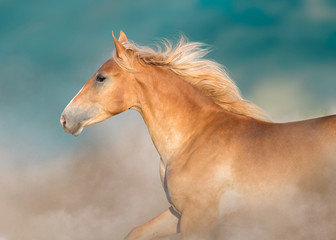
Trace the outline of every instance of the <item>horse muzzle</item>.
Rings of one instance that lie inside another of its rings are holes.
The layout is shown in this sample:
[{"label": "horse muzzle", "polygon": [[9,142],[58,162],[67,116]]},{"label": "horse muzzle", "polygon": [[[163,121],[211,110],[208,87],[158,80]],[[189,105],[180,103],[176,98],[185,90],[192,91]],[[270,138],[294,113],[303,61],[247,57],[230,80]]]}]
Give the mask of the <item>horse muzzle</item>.
[{"label": "horse muzzle", "polygon": [[85,126],[90,119],[90,111],[85,110],[78,108],[66,108],[63,112],[60,119],[61,124],[66,132],[71,134],[75,136],[78,136],[83,130]]}]

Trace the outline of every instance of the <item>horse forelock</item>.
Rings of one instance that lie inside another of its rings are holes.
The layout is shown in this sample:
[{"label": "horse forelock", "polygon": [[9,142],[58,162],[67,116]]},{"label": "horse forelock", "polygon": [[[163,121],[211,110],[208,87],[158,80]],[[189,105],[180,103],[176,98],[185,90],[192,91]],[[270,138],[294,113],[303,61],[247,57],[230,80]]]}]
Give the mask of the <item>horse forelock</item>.
[{"label": "horse forelock", "polygon": [[134,59],[138,59],[140,63],[157,66],[161,66],[167,68],[198,89],[204,94],[211,98],[213,101],[224,109],[237,114],[246,116],[261,120],[268,120],[269,118],[265,112],[258,106],[248,101],[243,99],[237,86],[227,73],[222,65],[214,61],[203,58],[209,53],[209,49],[207,45],[199,42],[188,42],[186,38],[182,36],[177,44],[173,45],[171,41],[164,39],[162,43],[156,45],[157,50],[145,46],[141,46],[129,41],[123,43],[124,47],[130,52],[128,60],[126,61],[116,57],[116,51],[113,52],[114,59],[120,67],[129,72],[137,72],[133,65]]}]

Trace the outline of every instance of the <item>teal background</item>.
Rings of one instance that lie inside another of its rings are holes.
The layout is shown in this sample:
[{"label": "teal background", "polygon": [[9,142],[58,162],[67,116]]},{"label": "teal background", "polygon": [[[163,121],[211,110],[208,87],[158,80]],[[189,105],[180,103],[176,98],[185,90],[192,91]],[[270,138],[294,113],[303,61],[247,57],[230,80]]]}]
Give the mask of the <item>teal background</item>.
[{"label": "teal background", "polygon": [[[233,0],[229,1],[209,0],[164,1],[144,0],[102,1],[74,0],[46,1],[0,0],[0,158],[8,162],[29,164],[33,162],[53,161],[63,154],[90,144],[96,144],[102,141],[114,141],[122,132],[117,130],[109,140],[93,134],[109,123],[102,123],[85,130],[78,139],[65,133],[59,123],[60,114],[66,105],[103,62],[109,58],[114,47],[111,36],[111,30],[118,32],[123,29],[130,40],[142,45],[151,45],[164,37],[176,41],[182,32],[192,41],[199,41],[211,45],[212,51],[208,56],[224,65],[241,90],[244,97],[260,105],[277,121],[297,120],[336,112],[336,2],[329,0],[316,1],[312,0],[303,1],[295,0],[271,1],[262,0],[252,1]],[[132,121],[140,121],[140,115],[127,112],[126,117],[116,117],[111,123],[111,129],[124,129],[123,126],[132,126]]]}]

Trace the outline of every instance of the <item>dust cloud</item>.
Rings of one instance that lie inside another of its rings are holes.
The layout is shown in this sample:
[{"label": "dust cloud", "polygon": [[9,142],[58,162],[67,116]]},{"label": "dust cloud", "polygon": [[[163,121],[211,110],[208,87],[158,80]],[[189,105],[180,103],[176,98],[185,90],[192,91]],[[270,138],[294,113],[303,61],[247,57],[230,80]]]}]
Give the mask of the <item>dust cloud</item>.
[{"label": "dust cloud", "polygon": [[[77,149],[73,149],[71,153],[64,154],[64,159],[49,161],[44,164],[11,167],[0,162],[0,240],[72,240],[123,239],[132,228],[151,219],[169,207],[162,189],[159,174],[159,157],[148,135],[143,136],[144,129],[137,130],[136,126],[117,137],[114,129],[99,129],[88,144]],[[98,134],[103,135],[103,130],[106,136],[99,138]],[[126,130],[122,127],[118,131]],[[106,131],[112,131],[107,135]],[[108,135],[112,135],[109,140]]]},{"label": "dust cloud", "polygon": [[231,194],[231,202],[230,209],[224,208],[228,205],[229,201],[222,202],[222,208],[227,212],[223,216],[220,223],[214,232],[213,239],[219,240],[223,239],[238,240],[248,239],[251,240],[263,239],[282,240],[296,240],[300,239],[321,240],[327,240],[336,239],[336,156],[330,156],[328,165],[319,168],[315,168],[313,173],[308,178],[300,179],[290,184],[283,183],[264,192],[246,195],[237,193]]},{"label": "dust cloud", "polygon": [[[90,132],[95,132],[89,143],[66,154],[57,161],[49,161],[44,164],[31,165],[18,167],[10,167],[0,161],[0,240],[105,240],[123,239],[132,228],[149,220],[169,207],[159,177],[159,157],[150,139],[143,123],[132,126],[133,121],[117,129],[111,126],[96,127]],[[226,215],[214,232],[213,239],[241,240],[246,239],[252,240],[257,239],[336,239],[335,173],[334,168],[328,170],[328,195],[323,191],[307,191],[303,193],[293,189],[260,199],[249,198],[242,202],[239,210],[233,209],[231,213]],[[166,239],[180,239],[178,235]]]},{"label": "dust cloud", "polygon": [[[332,196],[318,196],[314,194],[289,194],[289,196],[283,196],[271,200],[269,196],[265,196],[265,199],[257,203],[248,203],[239,210],[223,218],[222,223],[219,225],[214,233],[213,239],[219,240],[223,239],[238,240],[248,239],[251,240],[263,239],[282,240],[296,240],[301,239],[322,240],[327,240],[336,239],[336,219],[335,194]],[[249,199],[248,200],[253,202],[253,200]]]}]

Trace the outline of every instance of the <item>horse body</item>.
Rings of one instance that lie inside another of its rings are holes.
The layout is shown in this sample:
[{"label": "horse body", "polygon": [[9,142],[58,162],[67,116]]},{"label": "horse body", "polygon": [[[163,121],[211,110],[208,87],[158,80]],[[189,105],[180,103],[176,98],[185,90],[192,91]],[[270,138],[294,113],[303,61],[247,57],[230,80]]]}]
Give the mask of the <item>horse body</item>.
[{"label": "horse body", "polygon": [[[167,188],[172,204],[181,215],[181,228],[187,236],[195,234],[202,239],[215,224],[225,213],[233,211],[232,206],[226,204],[227,198],[222,196],[230,196],[234,193],[245,200],[238,208],[248,204],[253,198],[258,201],[262,198],[276,199],[285,194],[291,194],[290,190],[295,188],[297,194],[316,193],[323,191],[332,179],[325,174],[329,168],[335,170],[336,142],[335,130],[336,126],[336,116],[285,124],[275,124],[255,121],[244,117],[234,117],[227,114],[219,114],[218,122],[210,124],[208,129],[203,129],[203,135],[187,145],[187,149],[168,162],[167,173]],[[185,220],[183,214],[187,212]],[[224,120],[229,117],[230,121]],[[198,219],[196,224],[194,219]]]},{"label": "horse body", "polygon": [[[115,57],[106,62],[65,109],[60,122],[67,131],[77,135],[84,127],[103,120],[128,109],[137,110],[142,116],[147,126],[153,142],[161,157],[160,172],[162,183],[171,207],[160,215],[147,223],[135,228],[125,239],[152,239],[173,234],[180,230],[184,239],[206,239],[218,222],[232,207],[226,202],[233,198],[232,192],[247,202],[250,198],[261,199],[267,194],[281,194],[289,185],[305,191],[316,191],[315,179],[323,179],[328,168],[335,165],[336,147],[336,116],[332,116],[310,120],[281,124],[269,122],[250,115],[250,111],[241,112],[237,109],[242,107],[239,99],[226,110],[211,97],[212,91],[208,94],[186,81],[181,76],[164,65],[149,63],[150,59],[146,58],[134,57],[132,49],[127,49],[122,45],[128,42],[126,36],[122,33],[119,41],[115,39],[116,49]],[[107,79],[104,83],[100,83],[102,78]],[[137,71],[130,71],[132,66]]]}]

